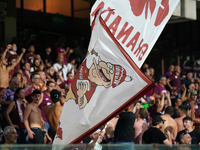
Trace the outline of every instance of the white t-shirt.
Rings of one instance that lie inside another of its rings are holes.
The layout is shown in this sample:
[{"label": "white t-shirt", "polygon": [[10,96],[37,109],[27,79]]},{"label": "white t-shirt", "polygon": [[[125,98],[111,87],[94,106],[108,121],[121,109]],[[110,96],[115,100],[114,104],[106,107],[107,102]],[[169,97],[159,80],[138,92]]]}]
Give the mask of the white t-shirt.
[{"label": "white t-shirt", "polygon": [[[71,70],[72,73],[73,73],[73,75],[76,75],[74,74],[74,69],[72,69],[72,64],[68,63],[67,66],[69,72]],[[71,69],[72,69],[72,70]]]},{"label": "white t-shirt", "polygon": [[[66,65],[64,65],[64,67],[60,73],[60,76],[61,74],[66,82],[67,80],[67,74],[70,70],[69,71]],[[53,66],[57,71],[63,67],[61,66],[57,63],[56,62]]]}]

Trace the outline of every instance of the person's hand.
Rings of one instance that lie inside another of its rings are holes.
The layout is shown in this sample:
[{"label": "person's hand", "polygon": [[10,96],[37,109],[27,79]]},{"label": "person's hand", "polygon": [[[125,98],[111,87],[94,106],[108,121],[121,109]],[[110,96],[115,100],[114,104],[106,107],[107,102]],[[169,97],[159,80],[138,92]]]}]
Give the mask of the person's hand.
[{"label": "person's hand", "polygon": [[24,48],[22,48],[22,53],[25,53],[26,49]]},{"label": "person's hand", "polygon": [[30,130],[28,133],[28,137],[31,139],[33,139],[35,134],[34,132]]},{"label": "person's hand", "polygon": [[7,51],[11,49],[12,49],[12,45],[10,44],[8,44],[6,49]]},{"label": "person's hand", "polygon": [[20,127],[17,125],[13,124],[10,126],[14,126],[13,127],[18,129]]},{"label": "person's hand", "polygon": [[194,101],[190,101],[190,104],[191,110],[195,110],[195,104],[194,106],[195,102]]},{"label": "person's hand", "polygon": [[168,98],[170,98],[170,93],[171,92],[167,91],[166,96]]},{"label": "person's hand", "polygon": [[182,91],[186,91],[186,87],[184,83],[182,86]]},{"label": "person's hand", "polygon": [[171,134],[168,129],[165,133],[166,136],[169,137],[171,136]]},{"label": "person's hand", "polygon": [[66,50],[67,53],[70,49],[70,47],[67,47]]},{"label": "person's hand", "polygon": [[71,55],[74,51],[74,49],[70,48],[69,54],[70,53]]},{"label": "person's hand", "polygon": [[47,136],[48,142],[47,143],[51,144],[52,142],[52,141],[51,137]]},{"label": "person's hand", "polygon": [[6,94],[7,90],[5,89],[4,89],[0,91],[0,96],[2,96]]}]

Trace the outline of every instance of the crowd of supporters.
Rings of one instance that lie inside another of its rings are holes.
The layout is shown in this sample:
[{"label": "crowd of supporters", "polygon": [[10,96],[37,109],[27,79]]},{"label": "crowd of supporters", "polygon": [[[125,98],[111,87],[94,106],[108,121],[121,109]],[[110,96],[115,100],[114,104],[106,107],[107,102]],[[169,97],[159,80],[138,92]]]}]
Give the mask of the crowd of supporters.
[{"label": "crowd of supporters", "polygon": [[[1,141],[2,143],[13,144],[15,143],[20,144],[33,143],[38,144],[51,143],[55,135],[64,101],[72,82],[78,66],[85,56],[85,52],[77,52],[72,48],[60,44],[54,51],[56,55],[56,60],[51,56],[52,51],[51,47],[47,47],[44,51],[42,56],[35,53],[35,45],[30,45],[27,49],[23,48],[20,55],[17,54],[17,43],[12,43],[1,49],[0,72],[0,90],[1,118],[1,126],[0,131],[4,136]],[[147,93],[136,102],[110,121],[105,131],[98,130],[82,142],[87,143],[97,140],[101,136],[102,138],[99,143],[120,144],[130,143],[133,144],[149,144],[154,143],[171,145],[174,144],[199,144],[200,140],[199,124],[200,122],[200,103],[199,99],[200,89],[200,79],[193,79],[193,72],[189,72],[185,75],[182,75],[180,66],[170,65],[168,70],[165,74],[161,75],[158,81],[155,80],[153,68],[149,68],[148,64],[144,64],[141,70],[150,80],[156,84],[156,87]]]}]

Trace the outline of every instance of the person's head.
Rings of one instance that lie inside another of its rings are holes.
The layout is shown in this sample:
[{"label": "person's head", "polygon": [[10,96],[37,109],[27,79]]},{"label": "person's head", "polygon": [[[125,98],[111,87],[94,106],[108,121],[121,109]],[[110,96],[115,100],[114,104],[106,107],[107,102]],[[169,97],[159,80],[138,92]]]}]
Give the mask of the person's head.
[{"label": "person's head", "polygon": [[144,63],[142,67],[143,68],[144,68],[148,69],[149,67],[150,66],[146,63]]},{"label": "person's head", "polygon": [[97,130],[93,133],[90,135],[90,138],[95,141],[96,140],[97,140],[100,134],[100,131],[102,130],[99,129]]},{"label": "person's head", "polygon": [[[2,65],[7,66],[8,65],[8,61],[6,56],[2,61]],[[1,54],[0,56],[2,56]]]},{"label": "person's head", "polygon": [[178,106],[178,108],[177,115],[180,116],[188,114],[187,113],[188,107],[185,105],[182,105]]},{"label": "person's head", "polygon": [[16,90],[19,86],[20,83],[18,78],[17,77],[13,77],[9,82],[9,87],[12,91],[16,91]]},{"label": "person's head", "polygon": [[23,66],[23,69],[26,71],[30,71],[30,63],[29,62],[25,62]]},{"label": "person's head", "polygon": [[67,74],[67,78],[68,80],[73,79],[74,79],[74,74],[72,72],[68,72]]},{"label": "person's head", "polygon": [[142,68],[142,72],[149,78],[150,76],[150,72],[148,68]]},{"label": "person's head", "polygon": [[165,114],[170,114],[168,115],[172,116],[174,112],[174,108],[172,106],[168,106],[165,111]]},{"label": "person's head", "polygon": [[16,58],[11,56],[12,57],[9,57],[8,61],[8,65],[11,66],[16,62]]},{"label": "person's head", "polygon": [[50,93],[54,88],[55,90],[55,82],[51,81],[47,81],[46,85],[47,87],[47,92]]},{"label": "person's head", "polygon": [[191,117],[189,117],[187,116],[183,118],[183,125],[185,129],[189,129],[193,127],[193,121]]},{"label": "person's head", "polygon": [[155,115],[153,118],[152,122],[152,126],[156,126],[160,129],[164,123],[166,121],[162,119],[160,115]]},{"label": "person's head", "polygon": [[191,80],[193,76],[192,72],[188,72],[186,77],[187,77],[188,80]]},{"label": "person's head", "polygon": [[174,104],[175,102],[175,106],[177,106],[177,107],[181,105],[182,105],[182,100],[180,98],[176,98]]},{"label": "person's head", "polygon": [[174,72],[174,65],[170,65],[168,69],[170,73],[171,72]]},{"label": "person's head", "polygon": [[41,80],[44,80],[42,81],[46,80],[46,76],[44,71],[40,71],[37,73],[39,73]]},{"label": "person's head", "polygon": [[75,65],[76,62],[74,57],[71,56],[71,58],[70,56],[68,62],[73,65]]},{"label": "person's head", "polygon": [[17,136],[18,138],[17,132],[13,126],[8,126],[4,128],[3,133],[3,134],[5,138],[5,142],[8,144],[13,144],[17,142]]},{"label": "person's head", "polygon": [[180,66],[175,66],[175,72],[179,74],[181,73],[181,69]]},{"label": "person's head", "polygon": [[132,104],[128,106],[125,110],[127,112],[132,112],[133,110],[134,104]]},{"label": "person's head", "polygon": [[15,72],[13,75],[13,77],[17,77],[20,83],[22,80],[22,74],[18,72]]},{"label": "person's head", "polygon": [[139,101],[138,101],[134,103],[134,107],[136,107],[136,111],[137,111],[141,110],[139,109],[142,108],[141,102]]},{"label": "person's head", "polygon": [[159,81],[159,85],[160,84],[163,86],[165,86],[167,82],[166,83],[167,80],[165,76],[161,76]]},{"label": "person's head", "polygon": [[58,55],[57,59],[59,64],[63,64],[64,62],[64,58],[62,54],[58,54]]},{"label": "person's head", "polygon": [[40,60],[41,60],[41,58],[40,54],[36,54],[35,57],[36,58]]},{"label": "person's head", "polygon": [[55,103],[59,101],[60,101],[61,96],[61,92],[57,91],[59,90],[54,89],[50,92],[50,96],[53,103]]},{"label": "person's head", "polygon": [[44,65],[40,64],[38,68],[38,71],[43,71],[44,69]]},{"label": "person's head", "polygon": [[28,52],[34,53],[35,52],[35,48],[34,45],[30,45],[28,50],[30,51]]},{"label": "person's head", "polygon": [[198,93],[196,92],[198,91],[191,91],[190,94],[191,95],[190,98],[191,101],[196,101]]},{"label": "person's head", "polygon": [[49,70],[49,76],[52,77],[54,76],[55,72],[55,68],[54,67],[50,67]]},{"label": "person's head", "polygon": [[154,76],[154,68],[150,68],[149,71],[150,69],[150,75],[153,76]]},{"label": "person's head", "polygon": [[143,108],[140,108],[139,113],[139,115],[138,115],[141,119],[145,119],[148,115],[148,110]]},{"label": "person's head", "polygon": [[40,63],[40,60],[37,58],[35,58],[34,61],[34,66],[39,67]]},{"label": "person's head", "polygon": [[17,88],[14,95],[14,101],[16,101],[18,99],[25,99],[25,92],[23,88]]},{"label": "person's head", "polygon": [[186,133],[182,133],[180,136],[181,145],[182,144],[189,144],[187,145],[191,144],[192,139],[190,135],[191,134]]},{"label": "person's head", "polygon": [[47,47],[45,50],[47,51],[45,52],[51,53],[51,47]]},{"label": "person's head", "polygon": [[36,73],[32,73],[31,76],[31,82],[36,85],[39,85],[40,81],[41,78],[39,73],[35,72]]},{"label": "person's head", "polygon": [[189,82],[188,88],[190,91],[194,91],[195,89],[195,85],[192,81],[190,84]]},{"label": "person's head", "polygon": [[31,96],[33,104],[34,103],[38,103],[41,97],[41,91],[36,89],[36,90],[33,91]]},{"label": "person's head", "polygon": [[17,50],[17,46],[15,42],[14,44],[13,42],[11,51],[16,52]]}]

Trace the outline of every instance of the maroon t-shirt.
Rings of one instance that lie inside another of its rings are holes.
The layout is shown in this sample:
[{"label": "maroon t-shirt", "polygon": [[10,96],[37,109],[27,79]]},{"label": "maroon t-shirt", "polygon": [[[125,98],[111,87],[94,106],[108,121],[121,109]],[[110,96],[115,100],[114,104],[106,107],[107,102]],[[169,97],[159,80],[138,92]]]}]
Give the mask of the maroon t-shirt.
[{"label": "maroon t-shirt", "polygon": [[29,104],[30,102],[31,104],[32,100],[31,96],[33,91],[37,89],[38,88],[36,88],[32,85],[27,86],[24,90],[25,90],[25,98]]},{"label": "maroon t-shirt", "polygon": [[25,62],[29,62],[31,66],[33,65],[35,57],[35,54],[26,53],[25,56]]},{"label": "maroon t-shirt", "polygon": [[167,91],[165,87],[162,87],[159,83],[154,89],[154,93],[156,93],[158,95],[162,94],[161,93],[162,91],[165,95],[167,92]]},{"label": "maroon t-shirt", "polygon": [[170,79],[170,83],[172,87],[176,87],[179,94],[181,91],[181,82],[180,77],[175,74],[173,74],[168,78]]},{"label": "maroon t-shirt", "polygon": [[[55,52],[58,54],[60,53],[64,53],[65,51],[65,49],[60,47],[57,47]],[[64,63],[66,66],[67,60],[67,56],[65,55],[67,54],[63,55],[64,59]]]},{"label": "maroon t-shirt", "polygon": [[[6,55],[6,58],[9,59],[11,57],[13,57],[17,59],[19,56],[16,52],[16,54],[11,54],[9,51]],[[20,67],[20,63],[18,63],[15,68],[15,69],[19,69]]]}]

